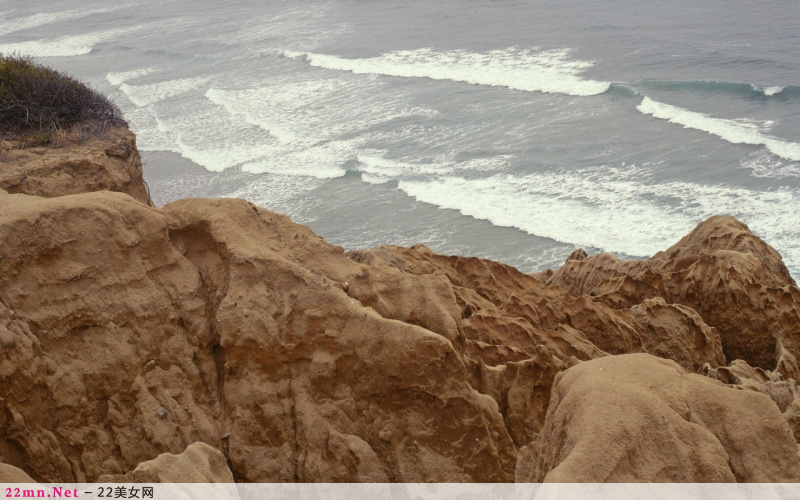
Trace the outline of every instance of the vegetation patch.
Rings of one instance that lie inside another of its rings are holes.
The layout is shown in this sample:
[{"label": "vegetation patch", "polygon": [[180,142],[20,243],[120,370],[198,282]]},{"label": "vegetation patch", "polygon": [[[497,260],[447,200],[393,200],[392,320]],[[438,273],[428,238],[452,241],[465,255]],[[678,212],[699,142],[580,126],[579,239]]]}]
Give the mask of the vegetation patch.
[{"label": "vegetation patch", "polygon": [[23,145],[38,146],[50,144],[61,145],[79,141],[86,137],[101,133],[109,126],[127,126],[118,107],[106,97],[79,81],[63,73],[35,62],[29,57],[16,54],[0,54],[0,139],[22,140]]}]

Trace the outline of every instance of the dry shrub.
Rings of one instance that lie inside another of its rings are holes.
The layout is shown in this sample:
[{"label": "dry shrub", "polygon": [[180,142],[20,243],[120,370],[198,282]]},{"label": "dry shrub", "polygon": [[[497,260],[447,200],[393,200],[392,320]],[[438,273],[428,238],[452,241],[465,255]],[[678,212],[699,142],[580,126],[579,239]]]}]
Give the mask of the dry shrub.
[{"label": "dry shrub", "polygon": [[50,137],[51,141],[50,144],[57,147],[63,147],[80,143],[89,138],[97,135],[103,132],[85,124],[77,124],[65,129],[59,129],[53,132]]},{"label": "dry shrub", "polygon": [[64,144],[102,133],[107,126],[126,126],[119,108],[105,96],[63,73],[33,62],[31,58],[17,54],[5,55],[0,53],[0,138],[21,139],[26,146],[39,146],[49,144]]}]

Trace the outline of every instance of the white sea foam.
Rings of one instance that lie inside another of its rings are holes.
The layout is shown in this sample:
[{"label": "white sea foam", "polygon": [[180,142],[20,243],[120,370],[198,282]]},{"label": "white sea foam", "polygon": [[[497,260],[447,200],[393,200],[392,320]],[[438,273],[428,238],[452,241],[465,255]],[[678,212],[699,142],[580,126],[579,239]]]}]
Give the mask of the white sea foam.
[{"label": "white sea foam", "polygon": [[348,141],[330,141],[307,147],[294,149],[278,148],[265,148],[262,155],[256,159],[244,163],[242,167],[243,171],[251,173],[263,173],[296,175],[324,179],[336,178],[345,175],[346,171],[341,165],[354,158],[356,154],[353,144]]},{"label": "white sea foam", "polygon": [[[355,158],[357,152],[348,141],[322,141],[315,144],[282,144],[263,129],[246,122],[238,116],[227,113],[224,108],[208,99],[196,99],[190,107],[181,102],[174,102],[164,96],[175,94],[161,89],[151,89],[137,104],[147,104],[141,107],[132,105],[124,110],[132,126],[137,132],[141,149],[173,151],[211,171],[218,172],[239,165],[244,172],[303,176],[323,179],[341,176],[346,172],[340,165]],[[173,82],[165,88],[174,90],[186,87]]]},{"label": "white sea foam", "polygon": [[450,159],[438,158],[431,161],[421,161],[401,160],[386,158],[388,151],[366,149],[358,152],[357,159],[360,164],[358,168],[363,174],[362,179],[367,182],[374,184],[382,184],[391,180],[422,176],[434,176],[451,175],[470,171],[483,173],[503,170],[511,159],[512,155],[501,155],[485,158],[476,158],[464,161],[455,161]]},{"label": "white sea foam", "polygon": [[703,131],[717,136],[731,143],[740,144],[760,145],[764,146],[771,152],[776,155],[789,160],[800,161],[800,144],[786,141],[773,137],[764,134],[759,124],[740,120],[734,120],[717,118],[659,102],[649,98],[645,97],[637,108],[640,112],[690,128]]},{"label": "white sea foam", "polygon": [[338,177],[345,174],[344,164],[357,159],[364,142],[369,140],[368,130],[403,117],[427,117],[436,115],[435,111],[423,108],[405,106],[401,97],[384,92],[384,84],[377,81],[362,81],[349,77],[345,79],[305,79],[298,81],[282,80],[243,90],[225,90],[212,87],[204,93],[209,102],[224,109],[228,119],[255,126],[269,134],[269,139],[261,142],[262,154],[242,164],[243,171],[257,173],[294,174],[324,178]]},{"label": "white sea foam", "polygon": [[435,115],[435,111],[423,108],[398,106],[396,100],[383,92],[379,82],[355,82],[339,79],[310,80],[272,84],[253,89],[233,90],[209,89],[205,95],[209,100],[224,107],[230,115],[242,117],[248,123],[261,127],[283,144],[314,144],[320,141],[334,139],[345,134],[351,134],[397,118],[413,116],[427,117]]},{"label": "white sea foam", "polygon": [[381,184],[391,180],[407,176],[424,175],[441,175],[452,172],[454,167],[453,163],[411,162],[386,158],[387,151],[370,150],[358,151],[357,158],[360,171],[365,174],[361,179],[374,184]]},{"label": "white sea foam", "polygon": [[0,53],[11,53],[16,52],[35,57],[61,57],[82,55],[90,53],[96,44],[129,32],[129,29],[117,29],[80,35],[71,35],[54,38],[34,40],[14,43],[0,44]]},{"label": "white sea foam", "polygon": [[612,169],[600,169],[588,175],[566,172],[531,174],[522,178],[503,174],[471,180],[458,177],[443,178],[431,181],[400,181],[399,188],[418,200],[446,208],[459,210],[463,214],[490,221],[496,225],[515,227],[532,234],[549,237],[558,241],[636,256],[648,256],[671,245],[703,219],[715,214],[730,214],[747,223],[754,232],[768,241],[780,251],[789,266],[795,270],[800,269],[800,229],[796,222],[800,207],[800,192],[789,190],[758,191],[726,186],[709,186],[677,181],[655,184],[645,183],[631,175],[620,175]]},{"label": "white sea foam", "polygon": [[147,75],[155,70],[151,68],[143,68],[134,70],[122,72],[109,72],[106,76],[107,81],[113,85],[118,86],[127,81],[133,79],[141,77]]},{"label": "white sea foam", "polygon": [[113,11],[120,7],[114,8],[105,8],[85,10],[67,11],[48,13],[39,13],[32,15],[19,18],[2,20],[3,27],[2,34],[7,34],[49,24],[56,22],[67,21],[87,17],[94,14],[105,13]]},{"label": "white sea foam", "polygon": [[479,85],[497,86],[520,90],[586,96],[604,93],[609,89],[610,83],[585,79],[579,76],[594,64],[587,61],[569,59],[571,49],[549,50],[526,50],[514,48],[477,53],[460,50],[440,52],[425,48],[423,49],[390,52],[374,58],[352,59],[318,53],[285,51],[286,57],[306,59],[312,66],[335,70],[348,71],[359,74],[372,74],[405,77],[421,77],[439,80],[449,80]]},{"label": "white sea foam", "polygon": [[[356,157],[356,148],[350,140],[336,140],[343,133],[353,131],[364,125],[354,103],[342,109],[340,99],[358,99],[346,92],[347,86],[342,82],[333,80],[311,81],[272,85],[254,89],[238,90],[223,90],[211,88],[204,94],[209,102],[224,109],[228,119],[253,126],[268,134],[268,139],[260,141],[260,154],[242,163],[243,170],[251,173],[290,174],[320,178],[332,178],[344,175],[346,171],[340,166]],[[319,103],[332,101],[339,103],[339,108],[332,106],[321,107]]]},{"label": "white sea foam", "polygon": [[136,131],[137,139],[137,148],[143,151],[168,151],[181,154],[181,152],[177,144],[178,138],[176,132],[159,119],[152,107],[142,108],[131,106],[123,110],[125,117],[128,122],[131,129]]},{"label": "white sea foam", "polygon": [[[194,77],[141,85],[131,85],[124,83],[119,84],[119,88],[128,98],[132,102],[137,106],[142,107],[148,106],[160,101],[171,98],[195,89],[209,82],[211,77]],[[133,74],[138,72],[129,72]]]},{"label": "white sea foam", "polygon": [[[295,128],[298,122],[303,123],[302,117],[309,113],[303,109],[308,107],[307,97],[313,95],[313,91],[307,92],[290,91],[286,88],[280,89],[270,89],[266,88],[228,91],[212,87],[206,91],[205,97],[214,103],[221,106],[232,116],[243,118],[247,123],[257,126],[266,131],[280,143],[285,144],[301,141],[309,141],[309,137],[298,134]],[[280,110],[282,102],[284,96],[290,96],[298,99],[290,106],[301,114],[294,116],[289,116]],[[316,90],[321,93],[331,90],[322,86],[317,86]]]},{"label": "white sea foam", "polygon": [[751,174],[755,177],[783,179],[781,178],[800,177],[800,163],[794,162],[788,162],[784,159],[770,154],[767,151],[761,150],[753,153],[740,160],[740,165],[744,168],[751,169]]},{"label": "white sea foam", "polygon": [[165,99],[140,108],[131,102],[120,103],[132,129],[137,132],[137,146],[144,151],[168,151],[177,153],[210,171],[219,172],[262,156],[266,150],[259,145],[269,140],[269,136],[246,124],[242,124],[232,120],[218,107],[203,99],[199,99],[190,106]]},{"label": "white sea foam", "polygon": [[303,223],[308,222],[307,217],[298,216],[320,202],[312,199],[302,202],[297,199],[303,195],[318,188],[325,180],[304,176],[281,174],[261,175],[257,180],[252,180],[240,188],[232,192],[223,194],[225,197],[242,198],[254,203],[259,206],[291,216],[297,222]]},{"label": "white sea foam", "polygon": [[[300,6],[293,6],[288,10],[277,12],[270,16],[259,16],[255,17],[237,31],[233,38],[244,50],[259,54],[281,54],[284,49],[306,50],[333,42],[349,30],[345,23],[332,24],[332,17],[330,11],[332,4],[323,4],[311,5],[307,4]],[[218,36],[210,33],[210,39],[214,39],[230,44],[231,36],[227,33]]]},{"label": "white sea foam", "polygon": [[785,90],[785,86],[765,86],[751,85],[754,91],[763,93],[767,97],[773,96],[779,94]]}]

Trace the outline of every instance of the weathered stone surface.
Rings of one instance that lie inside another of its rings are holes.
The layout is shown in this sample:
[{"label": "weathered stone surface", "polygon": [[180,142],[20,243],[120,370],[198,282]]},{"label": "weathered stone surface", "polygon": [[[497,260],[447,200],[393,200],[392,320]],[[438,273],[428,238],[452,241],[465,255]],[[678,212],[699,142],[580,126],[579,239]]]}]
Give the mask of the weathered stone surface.
[{"label": "weathered stone surface", "polygon": [[50,197],[104,190],[123,192],[143,203],[153,205],[143,179],[141,158],[136,146],[136,136],[127,129],[110,128],[101,136],[88,139],[83,142],[65,147],[48,147],[20,148],[18,144],[6,141],[0,149],[0,188],[10,193],[23,193],[45,197]]},{"label": "weathered stone surface", "polygon": [[[282,216],[258,209],[241,200],[190,200],[155,210],[119,193],[102,192],[52,198],[4,194],[0,196],[0,279],[3,324],[1,336],[14,349],[4,352],[0,381],[6,412],[0,416],[3,458],[44,481],[92,481],[105,474],[119,474],[166,451],[176,455],[198,440],[225,451],[238,478],[248,481],[385,481],[511,481],[516,453],[494,400],[472,388],[451,340],[436,297],[441,291],[436,285],[409,295],[408,303],[420,302],[417,321],[441,332],[387,318],[348,294],[344,277],[363,273],[362,267],[312,233]],[[304,251],[311,257],[301,266]]]},{"label": "weathered stone surface", "polygon": [[753,482],[796,482],[800,480],[800,460],[797,455],[797,444],[779,410],[767,396],[756,392],[738,391],[698,374],[686,374],[676,363],[644,354],[605,357],[582,363],[558,375],[553,386],[550,405],[543,429],[529,447],[521,449],[516,472],[518,481],[549,482],[711,482],[730,481]]},{"label": "weathered stone surface", "polygon": [[537,274],[548,285],[557,286],[576,296],[587,296],[618,309],[631,307],[649,298],[662,297],[668,303],[680,304],[693,308],[708,325],[716,328],[721,338],[725,357],[730,360],[743,359],[753,366],[779,371],[787,377],[797,378],[800,355],[800,292],[777,251],[749,231],[745,225],[730,216],[717,216],[700,223],[692,232],[666,251],[658,253],[646,261],[621,261],[608,254],[602,254],[585,259],[571,259],[557,272]]},{"label": "weathered stone surface", "polygon": [[233,475],[227,465],[225,456],[218,450],[204,443],[199,442],[191,445],[181,454],[163,453],[154,459],[140,464],[133,470],[124,474],[100,476],[98,482],[104,483],[234,483]]},{"label": "weathered stone surface", "polygon": [[16,467],[6,464],[0,463],[0,483],[34,483],[35,481],[23,471]]},{"label": "weathered stone surface", "polygon": [[800,438],[800,389],[794,379],[785,379],[781,373],[752,367],[742,360],[735,360],[728,366],[713,368],[709,365],[704,365],[699,372],[737,389],[760,392],[765,394],[771,398],[783,414],[793,432],[795,439]]}]

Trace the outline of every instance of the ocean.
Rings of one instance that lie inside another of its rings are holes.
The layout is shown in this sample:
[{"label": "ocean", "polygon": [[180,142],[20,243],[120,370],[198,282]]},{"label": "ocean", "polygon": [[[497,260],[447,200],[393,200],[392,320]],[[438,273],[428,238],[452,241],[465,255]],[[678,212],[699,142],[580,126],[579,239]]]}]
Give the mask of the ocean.
[{"label": "ocean", "polygon": [[486,257],[530,271],[559,267],[574,249],[610,252],[622,258],[645,258],[671,245],[710,215],[731,214],[780,251],[794,278],[800,277],[800,3],[796,0],[756,1],[706,0],[702,1],[596,0],[549,2],[439,0],[396,2],[377,0],[207,2],[0,0],[0,52],[20,52],[80,79],[110,96],[121,108],[138,140],[147,181],[157,205],[186,197],[242,197],[306,224],[330,242],[349,249],[421,243],[440,253]]}]

